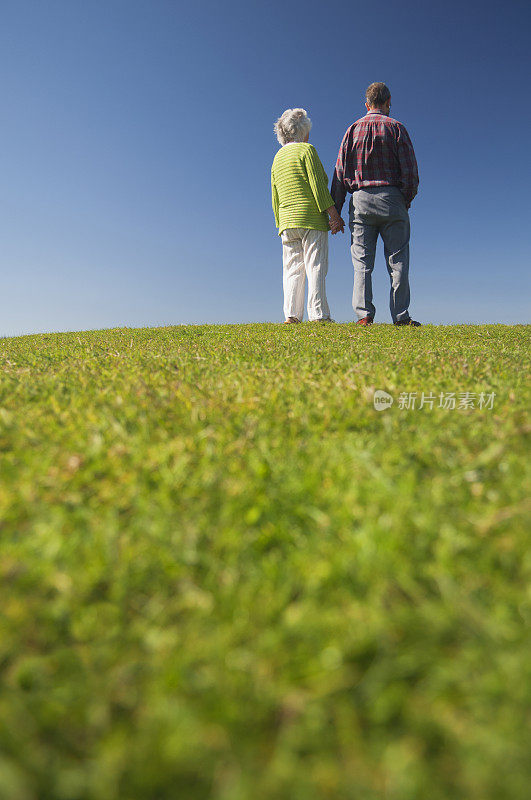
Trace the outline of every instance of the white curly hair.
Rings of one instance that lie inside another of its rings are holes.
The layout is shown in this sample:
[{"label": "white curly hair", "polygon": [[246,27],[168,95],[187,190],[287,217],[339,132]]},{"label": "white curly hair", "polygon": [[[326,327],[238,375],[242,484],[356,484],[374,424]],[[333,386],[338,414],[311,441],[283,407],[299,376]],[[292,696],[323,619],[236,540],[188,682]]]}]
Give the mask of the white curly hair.
[{"label": "white curly hair", "polygon": [[280,144],[284,145],[290,142],[302,142],[311,129],[312,123],[305,110],[301,108],[286,109],[274,124],[274,131]]}]

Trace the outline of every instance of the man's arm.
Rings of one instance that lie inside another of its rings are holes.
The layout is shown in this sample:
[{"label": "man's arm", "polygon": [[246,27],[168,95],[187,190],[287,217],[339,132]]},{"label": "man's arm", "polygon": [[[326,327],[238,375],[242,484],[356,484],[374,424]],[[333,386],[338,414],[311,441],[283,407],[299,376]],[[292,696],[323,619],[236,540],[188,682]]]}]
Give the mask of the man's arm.
[{"label": "man's arm", "polygon": [[346,197],[347,191],[344,180],[347,152],[348,148],[347,144],[349,131],[347,131],[344,136],[339,149],[337,160],[331,186],[330,192],[336,208],[340,215]]},{"label": "man's arm", "polygon": [[397,141],[398,151],[398,157],[400,168],[400,188],[403,194],[409,208],[409,206],[416,195],[418,190],[419,180],[417,163],[412,143],[408,133],[404,126],[399,124]]}]

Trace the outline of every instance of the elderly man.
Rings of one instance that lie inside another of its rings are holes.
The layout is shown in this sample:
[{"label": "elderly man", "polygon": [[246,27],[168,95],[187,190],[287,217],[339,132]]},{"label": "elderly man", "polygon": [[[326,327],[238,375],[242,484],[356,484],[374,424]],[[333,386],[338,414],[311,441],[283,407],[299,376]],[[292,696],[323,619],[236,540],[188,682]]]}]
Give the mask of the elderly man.
[{"label": "elderly man", "polygon": [[394,325],[420,326],[409,315],[410,292],[409,285],[409,247],[410,227],[408,209],[418,190],[418,175],[417,164],[411,140],[404,126],[390,116],[391,95],[387,86],[380,82],[369,85],[366,94],[367,114],[348,128],[341,143],[330,193],[340,215],[347,191],[351,192],[349,220],[351,233],[351,252],[354,268],[353,307],[358,317],[357,325],[371,325],[376,314],[372,300],[372,278],[378,234],[382,236],[387,267],[391,281],[390,310]]}]

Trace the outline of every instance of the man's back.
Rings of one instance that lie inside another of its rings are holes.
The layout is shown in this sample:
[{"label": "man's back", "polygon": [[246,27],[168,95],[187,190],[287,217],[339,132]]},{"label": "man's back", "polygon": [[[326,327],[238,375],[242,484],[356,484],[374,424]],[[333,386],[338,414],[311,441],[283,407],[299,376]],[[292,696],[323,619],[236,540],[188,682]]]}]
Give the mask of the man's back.
[{"label": "man's back", "polygon": [[331,193],[337,209],[341,211],[347,191],[353,192],[361,188],[385,186],[396,186],[401,190],[408,206],[416,195],[418,187],[418,169],[412,144],[406,129],[401,123],[377,110],[370,110],[367,114],[348,128],[341,144],[332,183]]}]

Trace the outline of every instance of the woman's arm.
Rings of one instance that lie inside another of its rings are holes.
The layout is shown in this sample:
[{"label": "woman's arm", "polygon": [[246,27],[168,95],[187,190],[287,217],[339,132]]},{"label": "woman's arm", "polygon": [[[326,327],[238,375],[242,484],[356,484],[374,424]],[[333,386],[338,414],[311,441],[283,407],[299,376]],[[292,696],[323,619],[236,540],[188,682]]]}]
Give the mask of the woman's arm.
[{"label": "woman's arm", "polygon": [[273,211],[277,228],[279,227],[279,201],[278,194],[275,183],[273,170],[272,169],[271,174],[272,203]]},{"label": "woman's arm", "polygon": [[322,164],[314,147],[310,146],[307,151],[305,161],[308,180],[319,211],[326,211],[329,215],[331,230],[333,234],[344,230],[344,223],[337,211],[332,198],[328,189],[328,180]]}]

